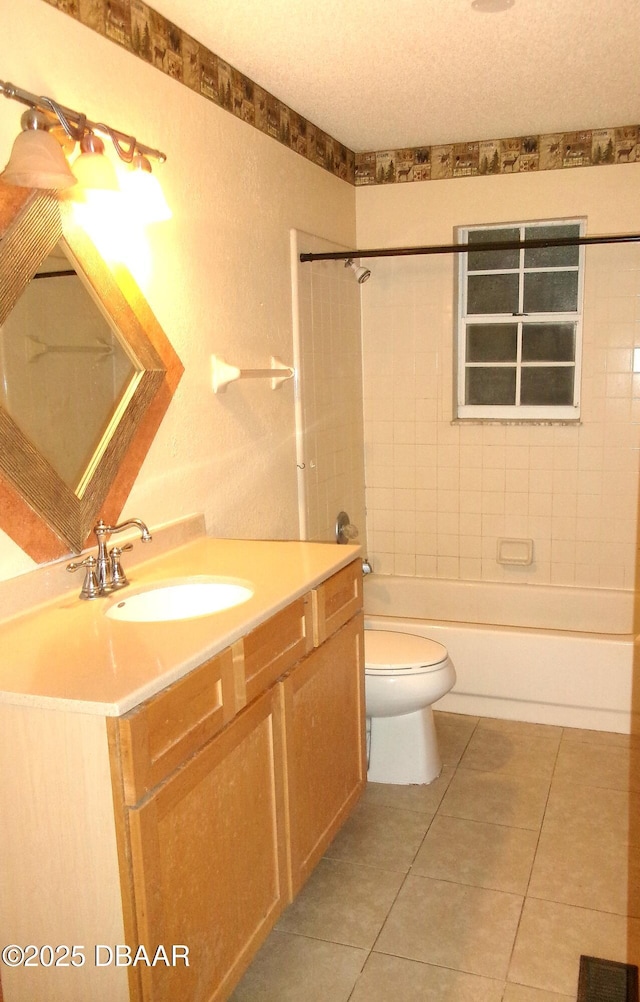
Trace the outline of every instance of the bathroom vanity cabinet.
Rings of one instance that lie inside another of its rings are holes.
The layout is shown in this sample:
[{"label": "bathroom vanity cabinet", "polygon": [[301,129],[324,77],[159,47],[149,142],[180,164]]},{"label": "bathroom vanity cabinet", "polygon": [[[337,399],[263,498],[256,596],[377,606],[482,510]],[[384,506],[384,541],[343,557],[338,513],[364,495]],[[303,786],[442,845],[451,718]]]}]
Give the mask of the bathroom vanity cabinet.
[{"label": "bathroom vanity cabinet", "polygon": [[187,944],[192,967],[140,967],[140,985],[132,972],[131,996],[150,1002],[225,998],[282,911],[304,882],[361,793],[365,779],[362,652],[361,571],[355,562],[285,609],[209,663],[122,718],[110,720],[115,810],[121,812],[120,850],[131,925],[127,938],[143,944]]},{"label": "bathroom vanity cabinet", "polygon": [[[70,902],[60,902],[60,914],[22,926],[28,943],[55,932],[61,943],[83,931],[87,964],[81,969],[3,971],[6,1002],[40,998],[121,1002],[220,1002],[227,998],[282,911],[297,893],[358,799],[365,783],[362,581],[360,561],[354,560],[198,667],[122,716],[101,718],[81,714],[36,710],[35,720],[24,706],[0,708],[7,725],[4,742],[18,742],[18,755],[39,731],[43,744],[42,776],[58,776],[58,790],[47,799],[41,834],[22,851],[23,861],[37,847],[43,855],[28,872],[28,881],[66,874],[76,884],[64,890]],[[163,963],[94,967],[94,944],[120,943],[144,946],[150,959],[161,944],[171,962],[172,946],[188,947],[189,967],[178,950],[175,967]],[[82,839],[71,833],[66,846],[66,825],[88,825],[86,858],[78,860]],[[52,754],[65,758],[62,785]]]}]

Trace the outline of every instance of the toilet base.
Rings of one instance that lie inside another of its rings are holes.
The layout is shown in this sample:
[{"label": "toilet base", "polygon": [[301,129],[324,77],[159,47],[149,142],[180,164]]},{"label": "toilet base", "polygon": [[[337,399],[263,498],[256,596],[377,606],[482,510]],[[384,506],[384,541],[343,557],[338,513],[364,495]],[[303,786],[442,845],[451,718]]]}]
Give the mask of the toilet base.
[{"label": "toilet base", "polygon": [[403,785],[416,784],[429,784],[440,775],[442,765],[438,747],[432,708],[428,706],[414,713],[392,717],[370,717],[368,781],[373,782]]}]

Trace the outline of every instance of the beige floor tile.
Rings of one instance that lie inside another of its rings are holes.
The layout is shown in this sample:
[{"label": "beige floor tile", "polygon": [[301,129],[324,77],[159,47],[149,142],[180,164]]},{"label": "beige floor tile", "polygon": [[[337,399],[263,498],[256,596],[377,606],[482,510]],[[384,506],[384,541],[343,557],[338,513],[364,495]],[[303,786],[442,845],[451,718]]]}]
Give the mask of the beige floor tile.
[{"label": "beige floor tile", "polygon": [[[427,787],[369,784],[358,807],[294,903],[288,907],[231,999],[237,1002],[433,1002],[575,1002],[580,953],[640,964],[640,737],[435,712],[444,769],[441,777]],[[551,758],[557,759],[552,781],[548,779]],[[628,907],[637,918],[617,914]],[[625,876],[630,859],[632,878]]]},{"label": "beige floor tile", "polygon": [[521,734],[513,728],[485,727],[479,725],[459,763],[462,768],[490,772],[502,772],[521,775],[533,775],[551,779],[555,764],[560,740],[560,731],[555,735],[547,735],[534,732],[528,732]]},{"label": "beige floor tile", "polygon": [[486,889],[410,875],[405,881],[374,947],[376,951],[500,980],[505,978],[522,907],[522,897]]},{"label": "beige floor tile", "polygon": [[522,738],[537,738],[556,739],[558,744],[562,738],[564,730],[561,726],[526,722],[514,720],[497,718],[481,717],[478,723],[478,729],[485,730],[491,730],[504,733],[510,733]]},{"label": "beige floor tile", "polygon": [[525,903],[507,980],[516,983],[576,997],[580,955],[596,956],[616,961],[638,964],[640,957],[640,921],[578,907],[528,898]]},{"label": "beige floor tile", "polygon": [[529,896],[617,914],[640,916],[640,859],[636,850],[631,851],[622,843],[578,833],[547,833],[543,831],[534,864],[529,889]]},{"label": "beige floor tile", "polygon": [[506,773],[488,773],[459,768],[449,786],[438,811],[439,814],[504,825],[538,830],[541,825],[550,786],[549,780],[533,776],[519,776]]},{"label": "beige floor tile", "polygon": [[368,955],[368,951],[293,935],[274,930],[258,953],[231,997],[229,1002],[299,1002],[303,999],[307,1002],[347,1002],[357,979]]},{"label": "beige floor tile", "polygon": [[588,836],[596,842],[632,844],[640,847],[640,836],[637,821],[640,817],[640,795],[622,790],[613,790],[554,779],[552,782],[543,824],[543,832],[569,835],[574,835],[579,838]]},{"label": "beige floor tile", "polygon": [[554,778],[561,780],[610,789],[640,791],[640,751],[611,746],[604,746],[579,742],[567,741],[561,743]]},{"label": "beige floor tile", "polygon": [[463,973],[395,957],[373,953],[368,960],[351,997],[351,1002],[500,1002],[505,982]]},{"label": "beige floor tile", "polygon": [[575,728],[563,728],[562,742],[569,742],[589,743],[599,745],[605,745],[624,748],[640,748],[640,734],[625,734]]},{"label": "beige floor tile", "polygon": [[575,1002],[576,994],[569,996],[516,985],[507,985],[503,998],[503,1002]]},{"label": "beige floor tile", "polygon": [[441,775],[429,785],[406,785],[367,783],[362,800],[363,802],[414,811],[432,817],[438,807],[455,772],[451,766],[444,766]]},{"label": "beige floor tile", "polygon": [[478,717],[450,713],[439,711],[434,711],[434,717],[440,753],[444,765],[453,766],[457,765],[479,721]]},{"label": "beige floor tile", "polygon": [[367,948],[372,946],[384,922],[404,878],[404,874],[323,858],[299,894],[280,917],[277,926],[279,930],[352,946]]},{"label": "beige floor tile", "polygon": [[512,828],[439,815],[433,821],[411,869],[412,875],[420,875],[525,895],[537,846],[538,832],[520,828]]},{"label": "beige floor tile", "polygon": [[341,860],[407,873],[419,849],[431,820],[431,816],[364,802],[358,805],[325,853],[326,857]]}]

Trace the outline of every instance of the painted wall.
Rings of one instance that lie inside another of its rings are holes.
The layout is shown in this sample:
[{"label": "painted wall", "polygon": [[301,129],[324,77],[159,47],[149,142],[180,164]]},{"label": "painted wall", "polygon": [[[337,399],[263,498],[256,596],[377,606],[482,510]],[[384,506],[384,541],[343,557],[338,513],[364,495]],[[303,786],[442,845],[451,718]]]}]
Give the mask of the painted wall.
[{"label": "painted wall", "polygon": [[[137,515],[154,525],[193,511],[204,511],[209,533],[227,536],[286,538],[296,534],[298,520],[293,385],[287,384],[274,394],[266,382],[235,383],[223,396],[212,394],[209,357],[214,353],[240,368],[265,368],[272,353],[292,362],[290,229],[297,228],[349,246],[355,241],[355,193],[352,187],[240,121],[40,0],[23,0],[15,11],[7,0],[0,0],[0,62],[3,78],[31,92],[50,95],[63,104],[138,136],[141,142],[165,151],[168,159],[156,172],[173,212],[172,221],[147,228],[145,244],[138,246],[124,223],[120,240],[125,251],[137,248],[127,261],[184,365],[185,374],[122,514]],[[15,101],[0,100],[0,165],[7,162],[23,108]],[[9,578],[31,569],[34,563],[4,534],[0,532],[0,578]]]},{"label": "painted wall", "polygon": [[[633,589],[635,564],[640,402],[640,376],[632,373],[632,348],[640,343],[640,246],[631,244],[586,249],[582,422],[579,427],[453,423],[454,259],[452,255],[371,260],[372,278],[363,291],[363,331],[367,509],[369,550],[376,572],[456,579],[495,580]],[[588,234],[640,232],[640,165],[593,168],[359,188],[357,192],[358,248],[453,243],[454,226],[586,215]],[[496,562],[496,543],[500,537],[533,538],[536,552],[532,566],[506,566]]]}]

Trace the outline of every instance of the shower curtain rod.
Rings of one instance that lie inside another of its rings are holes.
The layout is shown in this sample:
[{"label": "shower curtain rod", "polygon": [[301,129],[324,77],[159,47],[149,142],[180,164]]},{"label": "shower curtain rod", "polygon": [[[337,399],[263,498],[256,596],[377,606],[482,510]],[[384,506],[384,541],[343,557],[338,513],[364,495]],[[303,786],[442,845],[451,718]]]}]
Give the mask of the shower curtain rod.
[{"label": "shower curtain rod", "polygon": [[299,257],[301,264],[321,260],[346,260],[357,258],[393,257],[419,255],[456,254],[464,253],[468,251],[493,251],[601,244],[614,244],[630,242],[640,242],[640,233],[594,236],[537,238],[525,240],[498,241],[479,244],[457,244],[394,248],[384,248],[318,253],[301,253]]}]

